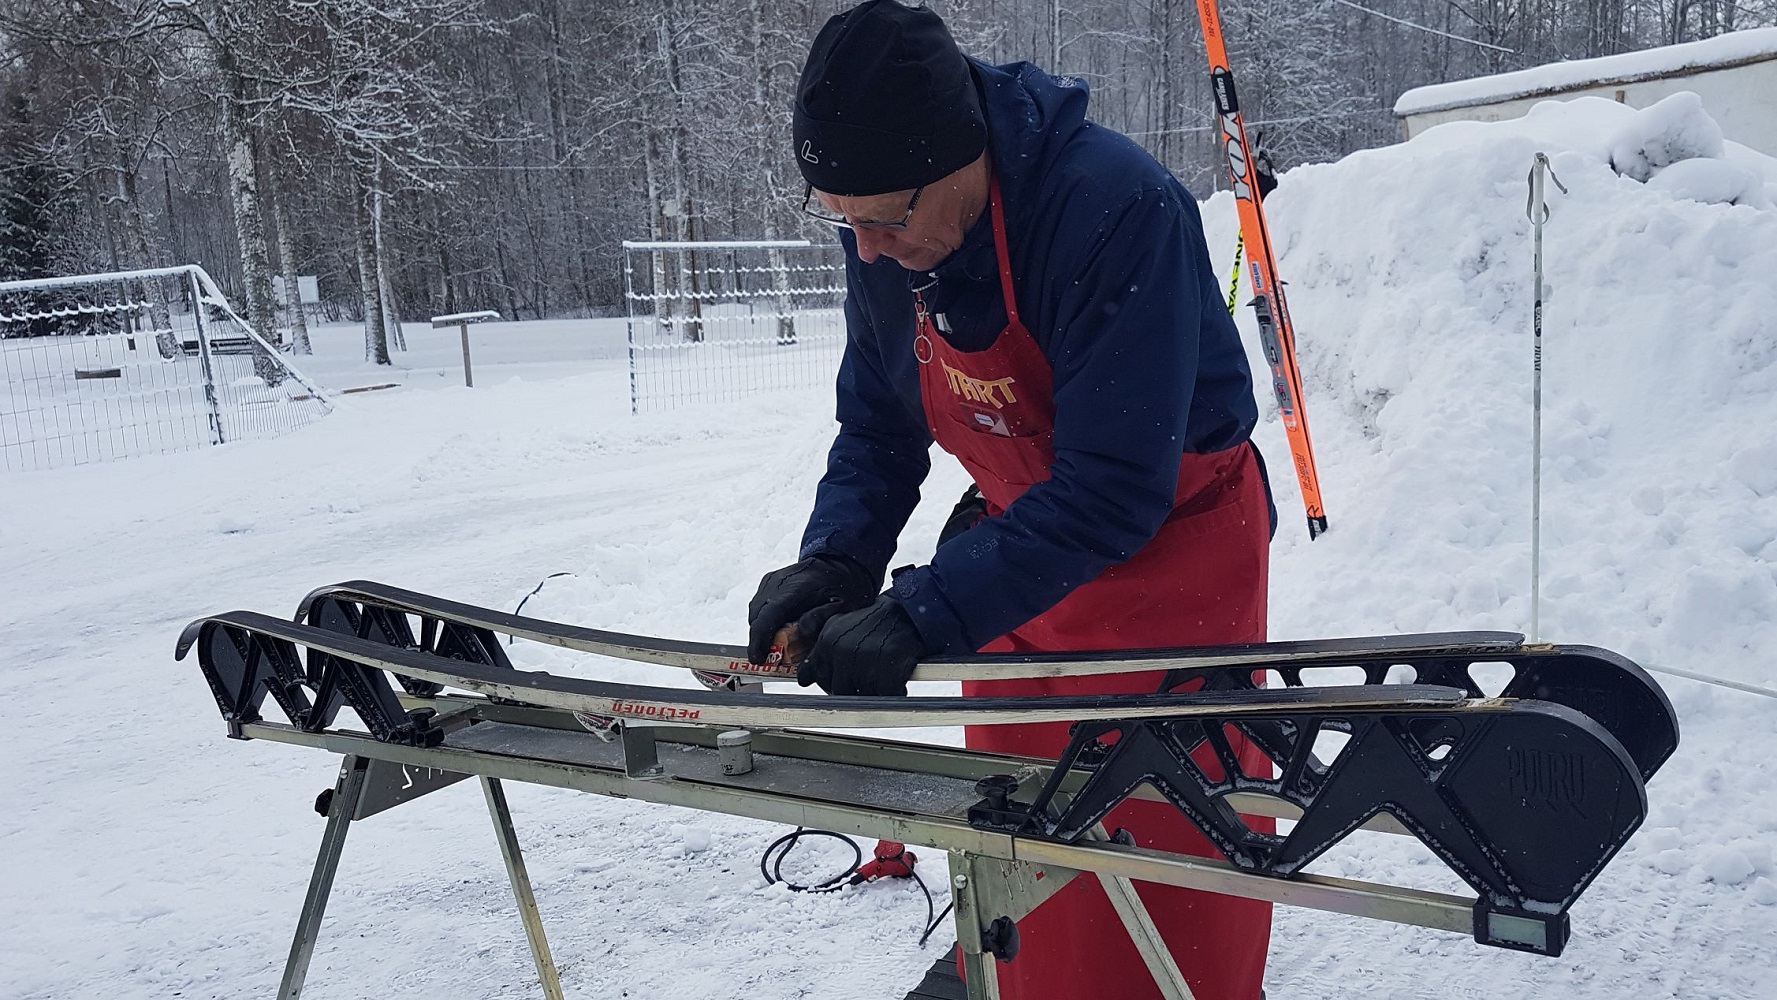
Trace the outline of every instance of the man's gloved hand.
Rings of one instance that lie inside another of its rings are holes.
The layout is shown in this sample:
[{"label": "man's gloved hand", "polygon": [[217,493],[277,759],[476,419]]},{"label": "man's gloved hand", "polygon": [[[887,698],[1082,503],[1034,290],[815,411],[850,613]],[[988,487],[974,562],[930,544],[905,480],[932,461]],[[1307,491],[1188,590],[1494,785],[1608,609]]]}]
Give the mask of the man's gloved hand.
[{"label": "man's gloved hand", "polygon": [[[849,557],[832,553],[820,553],[766,574],[749,606],[748,660],[755,664],[764,664],[776,634],[784,626],[796,624],[805,641],[812,640],[823,622],[834,613],[867,607],[874,598],[880,582],[860,563]],[[807,628],[802,627],[801,619],[818,609],[825,611],[818,621],[811,619]]]},{"label": "man's gloved hand", "polygon": [[813,649],[798,667],[797,682],[804,687],[815,683],[830,695],[907,695],[906,684],[919,660],[930,652],[899,600],[885,594],[864,609],[826,615]]},{"label": "man's gloved hand", "polygon": [[948,517],[938,536],[937,546],[941,546],[953,538],[972,527],[987,516],[986,502],[979,490],[978,486],[972,484],[963,494]]}]

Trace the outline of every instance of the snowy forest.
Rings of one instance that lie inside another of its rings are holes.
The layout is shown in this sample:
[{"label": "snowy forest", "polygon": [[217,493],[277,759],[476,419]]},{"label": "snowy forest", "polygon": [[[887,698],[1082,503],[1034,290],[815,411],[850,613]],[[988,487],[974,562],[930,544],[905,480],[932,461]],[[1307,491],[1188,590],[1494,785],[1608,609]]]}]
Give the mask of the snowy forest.
[{"label": "snowy forest", "polygon": [[[205,265],[254,323],[305,349],[300,323],[276,317],[271,277],[317,274],[326,317],[383,323],[488,307],[515,318],[611,314],[622,309],[621,240],[828,237],[798,213],[803,186],[788,152],[789,107],[804,51],[822,22],[852,0],[61,0],[8,0],[0,10],[0,280],[189,263]],[[1281,168],[1396,141],[1400,127],[1389,108],[1405,88],[1562,60],[1603,55],[1777,23],[1777,0],[1222,0],[1222,15],[1246,115]],[[1207,76],[1195,5],[1184,0],[946,0],[936,3],[966,51],[993,62],[1024,60],[1090,84],[1094,119],[1135,136],[1201,197],[1223,182],[1212,136]]]}]

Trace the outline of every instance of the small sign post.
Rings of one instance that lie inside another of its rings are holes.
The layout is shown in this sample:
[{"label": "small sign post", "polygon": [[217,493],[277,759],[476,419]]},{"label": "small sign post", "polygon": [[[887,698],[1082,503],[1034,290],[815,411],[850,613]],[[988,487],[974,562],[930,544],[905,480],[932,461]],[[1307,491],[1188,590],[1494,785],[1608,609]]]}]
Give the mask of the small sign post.
[{"label": "small sign post", "polygon": [[473,387],[469,335],[469,324],[502,319],[497,311],[482,311],[459,313],[432,317],[431,323],[434,328],[458,326],[461,333],[465,387]]}]

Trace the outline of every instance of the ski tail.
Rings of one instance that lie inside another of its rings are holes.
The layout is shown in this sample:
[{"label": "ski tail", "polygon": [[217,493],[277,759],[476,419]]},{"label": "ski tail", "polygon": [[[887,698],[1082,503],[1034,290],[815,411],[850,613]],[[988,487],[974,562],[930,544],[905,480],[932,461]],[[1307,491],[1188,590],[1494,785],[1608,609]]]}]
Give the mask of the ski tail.
[{"label": "ski tail", "polygon": [[1259,196],[1254,157],[1240,110],[1215,0],[1198,0],[1198,10],[1211,68],[1211,81],[1233,192],[1235,196],[1254,296],[1252,300],[1274,392],[1291,449],[1292,465],[1301,490],[1311,540],[1328,529],[1312,447],[1293,330]]}]

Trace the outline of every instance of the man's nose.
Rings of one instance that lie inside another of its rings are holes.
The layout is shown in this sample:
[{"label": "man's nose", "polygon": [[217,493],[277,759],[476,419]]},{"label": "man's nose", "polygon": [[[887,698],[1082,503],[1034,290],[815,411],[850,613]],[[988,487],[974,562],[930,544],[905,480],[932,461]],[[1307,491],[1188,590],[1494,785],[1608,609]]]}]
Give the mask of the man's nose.
[{"label": "man's nose", "polygon": [[854,231],[859,259],[866,264],[873,263],[883,252],[889,241],[887,234],[870,227],[855,227]]}]

